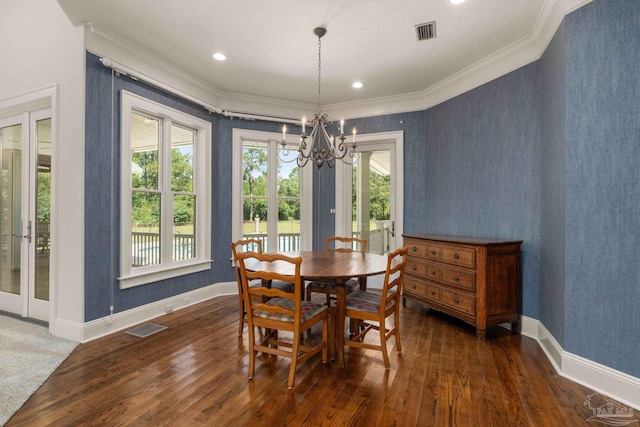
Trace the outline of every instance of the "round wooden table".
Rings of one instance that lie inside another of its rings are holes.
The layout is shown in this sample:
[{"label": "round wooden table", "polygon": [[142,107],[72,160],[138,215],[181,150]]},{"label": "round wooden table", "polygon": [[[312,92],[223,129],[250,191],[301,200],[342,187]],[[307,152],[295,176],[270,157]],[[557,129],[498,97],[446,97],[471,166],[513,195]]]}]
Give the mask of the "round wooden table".
[{"label": "round wooden table", "polygon": [[[355,252],[325,251],[301,251],[299,252],[284,252],[283,254],[292,257],[301,257],[303,261],[301,265],[301,276],[303,281],[335,281],[337,294],[336,313],[335,342],[339,364],[344,367],[344,329],[346,306],[346,289],[344,285],[345,281],[351,278],[358,278],[361,290],[365,290],[368,276],[384,274],[387,266],[387,256],[374,254]],[[291,275],[295,273],[289,266],[284,266],[280,269],[277,265],[268,266],[249,258],[245,263],[247,270],[266,270]]]}]

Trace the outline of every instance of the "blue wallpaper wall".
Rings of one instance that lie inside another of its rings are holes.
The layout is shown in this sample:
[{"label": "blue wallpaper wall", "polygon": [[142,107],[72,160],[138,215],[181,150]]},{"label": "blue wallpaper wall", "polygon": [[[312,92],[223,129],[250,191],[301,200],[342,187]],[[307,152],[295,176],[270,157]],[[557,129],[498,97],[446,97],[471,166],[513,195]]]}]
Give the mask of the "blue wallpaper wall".
[{"label": "blue wallpaper wall", "polygon": [[[87,52],[86,67],[86,95],[85,166],[85,322],[109,315],[111,289],[114,288],[114,308],[116,313],[186,292],[213,283],[215,279],[214,270],[197,273],[148,285],[121,290],[116,279],[119,275],[119,191],[112,191],[112,178],[116,190],[120,185],[119,174],[120,168],[119,123],[120,90],[127,90],[211,122],[213,130],[213,159],[217,162],[216,143],[216,133],[218,117],[210,114],[200,107],[124,76],[113,76],[110,69],[102,66],[97,56]],[[214,195],[213,199],[214,212],[217,206],[217,178],[214,174]],[[112,96],[113,94],[114,121],[112,127]],[[218,244],[214,238],[213,247]]]},{"label": "blue wallpaper wall", "polygon": [[426,114],[424,165],[413,173],[420,175],[426,189],[425,196],[426,202],[422,216],[427,232],[431,233],[522,240],[523,302],[523,314],[535,318],[539,316],[540,249],[540,142],[538,64],[534,63],[428,110]]},{"label": "blue wallpaper wall", "polygon": [[583,7],[566,17],[566,136],[566,252],[564,349],[571,352],[640,378],[640,252],[637,247],[640,240],[640,83],[640,2],[633,0],[598,0]]},{"label": "blue wallpaper wall", "polygon": [[540,256],[541,270],[540,285],[541,291],[540,320],[561,346],[564,344],[564,308],[565,296],[564,279],[565,245],[564,233],[565,229],[565,200],[566,196],[565,173],[566,121],[565,117],[566,105],[565,99],[566,87],[565,54],[565,27],[563,22],[540,60],[541,88],[541,129],[542,133],[541,156],[541,223]]}]

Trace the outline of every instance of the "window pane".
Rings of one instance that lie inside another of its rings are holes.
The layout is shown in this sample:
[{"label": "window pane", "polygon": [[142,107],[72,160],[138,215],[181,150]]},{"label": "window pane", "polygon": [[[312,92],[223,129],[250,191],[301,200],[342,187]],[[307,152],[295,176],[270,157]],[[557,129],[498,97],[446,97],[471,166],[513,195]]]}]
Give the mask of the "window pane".
[{"label": "window pane", "polygon": [[148,117],[132,111],[131,118],[131,175],[132,188],[147,189],[158,190],[158,150],[160,123],[158,119]]},{"label": "window pane", "polygon": [[196,200],[195,196],[187,195],[174,195],[174,215],[173,238],[173,260],[177,261],[180,260],[195,258],[196,254],[195,249],[195,222]]},{"label": "window pane", "polygon": [[245,143],[243,150],[243,195],[248,196],[267,196],[267,146],[263,143]]},{"label": "window pane", "polygon": [[131,264],[133,267],[142,266],[155,265],[160,263],[160,209],[161,198],[160,194],[147,192],[134,191],[132,194],[132,253]]},{"label": "window pane", "polygon": [[172,191],[188,192],[192,192],[194,187],[193,182],[193,166],[193,154],[195,131],[174,125],[172,125],[171,141],[172,149]]}]

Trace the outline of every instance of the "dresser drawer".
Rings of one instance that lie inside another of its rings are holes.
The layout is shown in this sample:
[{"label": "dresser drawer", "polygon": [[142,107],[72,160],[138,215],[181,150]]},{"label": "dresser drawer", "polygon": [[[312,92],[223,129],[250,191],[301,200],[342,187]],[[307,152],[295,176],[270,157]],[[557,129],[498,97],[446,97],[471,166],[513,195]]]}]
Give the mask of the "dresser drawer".
[{"label": "dresser drawer", "polygon": [[422,277],[427,277],[427,267],[424,259],[416,258],[412,257],[408,257],[405,269],[407,273]]},{"label": "dresser drawer", "polygon": [[452,286],[466,290],[471,291],[475,291],[475,273],[470,271],[466,271],[461,269],[456,269],[442,268],[440,272],[441,281]]},{"label": "dresser drawer", "polygon": [[425,242],[407,239],[406,239],[404,244],[408,247],[408,253],[409,257],[413,256],[416,257],[425,258],[427,253],[427,245]]},{"label": "dresser drawer", "polygon": [[427,288],[426,282],[418,278],[414,277],[410,275],[405,275],[405,282],[403,290],[403,294],[409,293],[418,296],[424,297],[426,294],[426,286]]},{"label": "dresser drawer", "polygon": [[426,295],[428,299],[435,301],[440,301],[441,299],[441,288],[437,286],[431,284],[427,284],[426,289]]},{"label": "dresser drawer", "polygon": [[425,265],[425,277],[430,280],[441,281],[442,276],[441,269],[441,264],[427,263]]},{"label": "dresser drawer", "polygon": [[427,244],[426,251],[426,256],[428,259],[441,261],[442,256],[442,247],[438,245],[434,244]]},{"label": "dresser drawer", "polygon": [[456,310],[473,315],[475,314],[475,297],[456,292],[451,291],[446,289],[441,289],[441,303]]},{"label": "dresser drawer", "polygon": [[448,263],[467,267],[471,268],[475,268],[475,251],[472,249],[463,249],[459,248],[443,247],[442,250],[442,261]]}]

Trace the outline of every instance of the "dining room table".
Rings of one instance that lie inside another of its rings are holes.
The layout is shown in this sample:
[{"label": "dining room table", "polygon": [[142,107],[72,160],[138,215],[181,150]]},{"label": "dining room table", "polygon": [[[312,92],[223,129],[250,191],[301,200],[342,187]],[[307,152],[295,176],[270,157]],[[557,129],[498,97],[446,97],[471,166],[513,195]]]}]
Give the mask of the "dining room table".
[{"label": "dining room table", "polygon": [[[346,289],[345,282],[352,278],[358,278],[361,290],[366,290],[368,277],[386,273],[387,262],[388,256],[370,253],[331,251],[298,251],[296,252],[280,252],[291,257],[302,257],[300,271],[303,287],[306,281],[328,281],[336,283],[336,296],[335,335],[332,340],[335,346],[335,351],[340,366],[344,367],[344,336],[346,305]],[[245,268],[252,271],[263,270],[288,275],[294,275],[293,268],[289,265],[275,263],[271,265],[252,259],[245,259]]]}]

